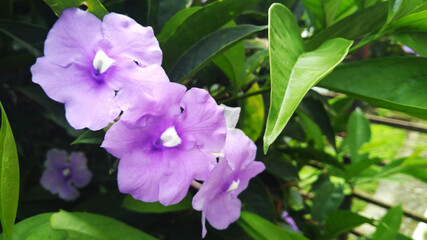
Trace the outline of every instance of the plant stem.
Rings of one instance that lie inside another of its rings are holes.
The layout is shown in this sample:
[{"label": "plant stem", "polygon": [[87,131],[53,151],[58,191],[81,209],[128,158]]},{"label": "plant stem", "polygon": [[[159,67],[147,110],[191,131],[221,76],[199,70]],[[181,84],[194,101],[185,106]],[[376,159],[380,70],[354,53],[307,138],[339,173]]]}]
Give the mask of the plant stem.
[{"label": "plant stem", "polygon": [[234,97],[220,101],[218,102],[221,103],[226,103],[241,99],[243,99],[252,96],[264,93],[270,91],[271,89],[272,88],[268,87],[259,90],[244,94],[244,95]]}]

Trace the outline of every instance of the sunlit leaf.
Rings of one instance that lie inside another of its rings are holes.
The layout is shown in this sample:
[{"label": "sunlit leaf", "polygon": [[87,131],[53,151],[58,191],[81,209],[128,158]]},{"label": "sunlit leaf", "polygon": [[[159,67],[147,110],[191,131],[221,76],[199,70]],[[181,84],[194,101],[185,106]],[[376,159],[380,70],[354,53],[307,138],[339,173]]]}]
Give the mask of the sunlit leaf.
[{"label": "sunlit leaf", "polygon": [[10,238],[13,230],[17,211],[19,196],[19,180],[20,182],[18,155],[15,142],[11,127],[5,112],[1,103],[0,102],[1,114],[0,141],[0,220],[3,231],[6,235],[6,238]]},{"label": "sunlit leaf", "polygon": [[329,40],[324,43],[316,50],[309,52],[304,52],[304,48],[299,29],[293,14],[285,7],[279,4],[273,4],[269,11],[269,40],[270,62],[271,90],[270,106],[264,138],[264,152],[266,153],[269,147],[280,134],[291,117],[293,113],[304,96],[313,86],[334,69],[345,57],[353,41],[338,38]]}]

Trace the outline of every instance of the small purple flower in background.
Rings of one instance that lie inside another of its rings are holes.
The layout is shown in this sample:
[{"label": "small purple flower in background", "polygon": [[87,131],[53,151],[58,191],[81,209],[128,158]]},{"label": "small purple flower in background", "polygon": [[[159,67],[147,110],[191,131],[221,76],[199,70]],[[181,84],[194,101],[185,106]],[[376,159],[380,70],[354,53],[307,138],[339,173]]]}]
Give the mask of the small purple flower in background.
[{"label": "small purple flower in background", "polygon": [[295,222],[291,216],[290,217],[287,211],[284,211],[281,217],[284,220],[295,230],[299,230]]},{"label": "small purple flower in background", "polygon": [[38,59],[31,69],[33,82],[38,83],[51,99],[65,104],[66,117],[71,126],[77,129],[81,129],[87,127],[92,130],[98,130],[105,127],[132,104],[136,95],[149,91],[154,84],[160,82],[169,82],[168,78],[161,66],[162,58],[162,53],[151,27],[143,27],[127,16],[114,13],[106,14],[102,22],[92,14],[76,8],[71,8],[63,11],[60,17],[50,31],[45,42],[44,49],[45,56]]},{"label": "small purple flower in background", "polygon": [[81,188],[87,185],[91,181],[92,174],[87,167],[87,160],[85,156],[82,152],[72,152],[69,157],[66,151],[56,149],[52,149],[47,152],[47,158],[45,162],[45,166],[46,168],[41,179],[41,185],[53,194],[59,193],[59,197],[65,200],[70,201],[75,200],[79,195],[77,188]]},{"label": "small purple flower in background", "polygon": [[402,47],[402,48],[404,52],[412,54],[415,54],[417,56],[421,56],[412,49],[405,45]]},{"label": "small purple flower in background", "polygon": [[240,129],[228,129],[225,147],[223,151],[224,156],[210,173],[206,181],[205,180],[198,192],[194,197],[192,202],[193,208],[202,212],[202,236],[205,237],[206,233],[205,221],[208,220],[212,226],[218,229],[224,229],[239,218],[241,209],[241,201],[236,197],[248,186],[250,179],[254,177],[265,169],[264,163],[254,161],[256,154],[256,146]]},{"label": "small purple flower in background", "polygon": [[182,200],[187,193],[193,179],[205,180],[209,172],[216,164],[216,158],[212,153],[221,151],[224,147],[226,135],[226,127],[224,115],[224,111],[204,89],[192,88],[186,92],[185,86],[174,83],[161,83],[154,88],[152,95],[141,95],[141,104],[130,108],[124,112],[119,121],[112,126],[106,133],[104,141],[101,146],[120,160],[118,168],[118,184],[120,192],[130,194],[136,199],[148,202],[160,201],[163,205],[175,204]]}]

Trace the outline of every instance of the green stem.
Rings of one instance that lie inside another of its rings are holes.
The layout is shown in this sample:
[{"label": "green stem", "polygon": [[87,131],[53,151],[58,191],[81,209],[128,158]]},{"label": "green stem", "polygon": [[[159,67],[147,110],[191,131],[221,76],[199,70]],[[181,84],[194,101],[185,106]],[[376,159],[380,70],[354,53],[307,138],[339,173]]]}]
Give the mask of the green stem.
[{"label": "green stem", "polygon": [[252,96],[264,93],[270,91],[270,89],[272,88],[268,87],[259,90],[244,94],[244,95],[234,97],[220,101],[218,102],[221,103],[226,103],[241,99],[243,99]]}]

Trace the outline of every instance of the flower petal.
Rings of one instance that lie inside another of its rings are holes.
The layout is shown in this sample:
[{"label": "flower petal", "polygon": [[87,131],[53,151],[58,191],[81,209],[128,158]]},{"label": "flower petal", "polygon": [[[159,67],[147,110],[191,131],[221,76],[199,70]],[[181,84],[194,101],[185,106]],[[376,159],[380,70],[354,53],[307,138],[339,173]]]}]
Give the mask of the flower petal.
[{"label": "flower petal", "polygon": [[62,174],[61,170],[53,169],[46,169],[43,173],[43,174],[40,181],[41,185],[47,190],[48,190],[53,194],[57,193],[60,191],[61,187],[65,182],[65,178]]},{"label": "flower petal", "polygon": [[55,170],[59,169],[60,170],[68,166],[67,159],[68,161],[68,156],[67,152],[62,150],[56,149],[52,149],[47,152],[47,158],[44,164],[46,168]]},{"label": "flower petal", "polygon": [[128,61],[136,61],[140,66],[145,67],[151,65],[161,65],[162,61],[162,53],[157,40],[154,35],[153,29],[150,27],[144,27],[140,25],[132,19],[124,15],[113,13],[105,15],[102,24],[102,31],[105,38],[114,46],[110,52],[112,56],[118,56],[122,57]]},{"label": "flower petal", "polygon": [[230,224],[238,219],[240,215],[241,207],[241,201],[236,197],[231,194],[225,192],[218,195],[207,203],[205,210],[206,218],[212,226],[218,229],[223,229],[227,228]]},{"label": "flower petal", "polygon": [[86,61],[88,57],[94,56],[97,43],[102,40],[101,21],[92,14],[77,8],[70,8],[63,11],[58,19],[48,34],[44,47],[45,56],[52,62],[56,64],[64,67],[74,62],[79,62]]},{"label": "flower petal", "polygon": [[224,108],[224,113],[226,121],[227,128],[235,128],[239,119],[241,108],[239,107],[230,107],[223,104],[220,104],[220,106]]},{"label": "flower petal", "polygon": [[221,152],[222,148],[224,147],[226,135],[226,126],[223,108],[218,106],[214,99],[209,94],[206,90],[196,88],[192,88],[185,94],[181,102],[181,106],[184,110],[181,116],[180,123],[180,129],[188,135],[192,135],[195,140],[197,145],[207,151],[212,152]]},{"label": "flower petal", "polygon": [[163,181],[162,176],[163,176],[164,162],[161,157],[161,154],[147,155],[142,151],[136,150],[127,155],[120,160],[118,168],[118,184],[120,192],[130,194],[136,199],[148,202],[154,202],[159,200],[159,182]]},{"label": "flower petal", "polygon": [[82,152],[72,152],[70,156],[70,160],[71,162],[70,164],[72,176],[71,174],[71,180],[74,185],[79,188],[86,186],[90,181],[92,177],[92,173],[88,170],[87,165],[87,160],[85,156]]},{"label": "flower petal", "polygon": [[[149,106],[145,101],[150,101],[150,104],[167,104],[171,106],[178,106],[180,102],[176,103],[174,100],[178,99],[180,101],[186,90],[185,86],[174,83],[170,83],[168,78],[162,67],[158,65],[152,65],[145,68],[138,67],[125,69],[121,68],[120,72],[116,74],[116,79],[123,79],[124,83],[126,80],[128,83],[123,85],[117,94],[116,101],[124,112],[130,107],[134,106],[141,109],[141,105]],[[169,97],[173,97],[168,101],[163,101]],[[152,99],[146,99],[151,97],[145,95],[152,95]]]},{"label": "flower petal", "polygon": [[71,185],[71,184],[69,181],[63,184],[62,185],[59,190],[59,197],[67,201],[72,201],[78,198],[80,194],[79,193],[77,189]]},{"label": "flower petal", "polygon": [[31,70],[33,75],[33,82],[40,84],[43,89],[49,97],[58,102],[65,103],[66,113],[66,117],[71,126],[77,129],[81,129],[87,127],[92,130],[98,130],[105,127],[115,119],[120,114],[120,109],[114,101],[115,94],[114,90],[108,88],[106,84],[96,82],[89,73],[87,69],[79,67],[73,64],[67,67],[60,67],[50,62],[45,56],[37,59],[36,64],[32,66]]}]

